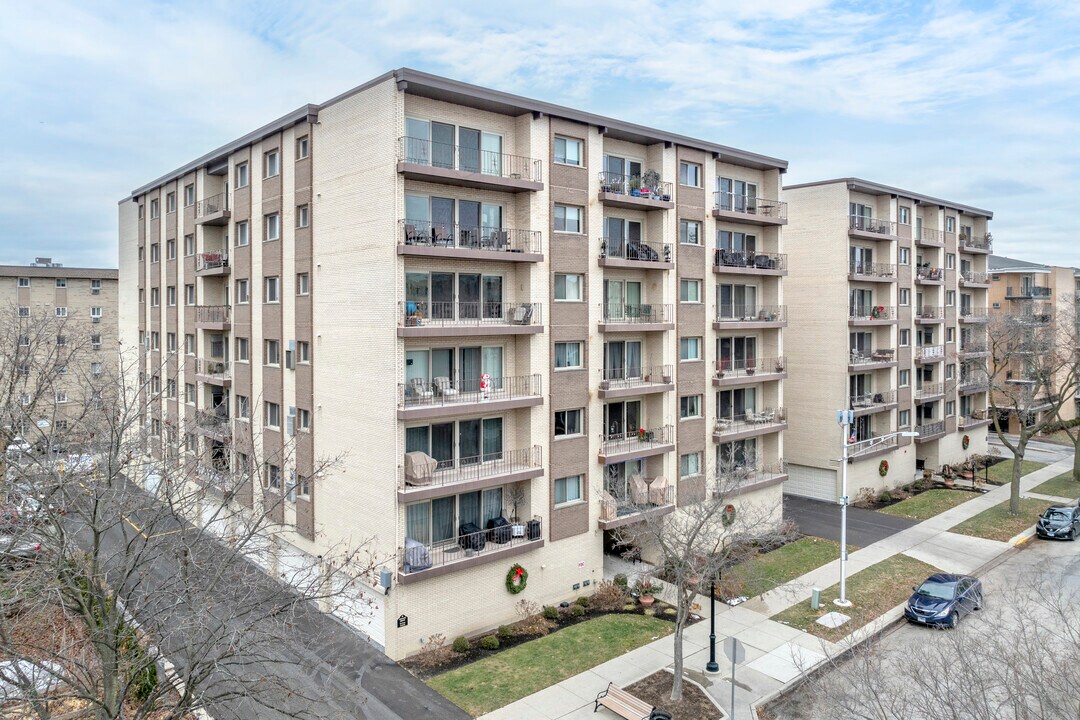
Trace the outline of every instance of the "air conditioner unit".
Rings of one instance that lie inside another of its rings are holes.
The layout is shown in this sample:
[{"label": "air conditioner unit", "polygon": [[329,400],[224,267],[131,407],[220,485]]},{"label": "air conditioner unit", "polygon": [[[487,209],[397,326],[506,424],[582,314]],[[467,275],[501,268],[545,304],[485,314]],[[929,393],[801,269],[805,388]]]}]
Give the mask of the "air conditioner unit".
[{"label": "air conditioner unit", "polygon": [[296,498],[296,475],[295,471],[289,471],[289,479],[286,486],[286,499],[291,502],[295,502]]},{"label": "air conditioner unit", "polygon": [[92,323],[100,323],[102,317],[98,316],[92,316],[91,319]]},{"label": "air conditioner unit", "polygon": [[295,354],[293,350],[286,350],[285,355],[285,364],[286,368],[291,370],[295,369]]},{"label": "air conditioner unit", "polygon": [[101,288],[91,288],[91,294],[94,295],[99,295],[101,292]]},{"label": "air conditioner unit", "polygon": [[296,414],[297,414],[295,406],[290,406],[287,415],[286,429],[289,436],[295,436]]}]

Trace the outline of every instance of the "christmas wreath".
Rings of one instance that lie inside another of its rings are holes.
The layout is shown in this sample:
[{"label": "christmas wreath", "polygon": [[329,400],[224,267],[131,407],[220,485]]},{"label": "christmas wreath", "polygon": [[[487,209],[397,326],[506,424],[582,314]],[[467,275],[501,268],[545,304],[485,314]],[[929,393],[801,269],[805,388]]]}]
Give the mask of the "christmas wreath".
[{"label": "christmas wreath", "polygon": [[878,471],[880,476],[885,477],[889,470],[889,465],[887,460],[882,460],[879,465]]},{"label": "christmas wreath", "polygon": [[511,594],[517,594],[526,588],[528,573],[520,564],[515,563],[511,567],[508,572],[505,580],[506,588]]},{"label": "christmas wreath", "polygon": [[730,526],[734,522],[736,514],[736,510],[735,506],[731,504],[727,504],[722,512],[721,519],[724,526]]},{"label": "christmas wreath", "polygon": [[967,450],[969,446],[970,442],[970,438],[968,435],[964,435],[962,441],[962,449]]}]

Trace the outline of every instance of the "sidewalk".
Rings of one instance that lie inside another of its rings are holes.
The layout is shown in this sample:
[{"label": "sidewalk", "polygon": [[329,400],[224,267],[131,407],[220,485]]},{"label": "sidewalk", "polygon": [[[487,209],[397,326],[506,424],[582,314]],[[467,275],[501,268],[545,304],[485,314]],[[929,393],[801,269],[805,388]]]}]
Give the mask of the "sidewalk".
[{"label": "sidewalk", "polygon": [[[809,598],[812,587],[827,588],[839,581],[839,560],[835,560],[755,599],[733,608],[718,602],[716,621],[717,658],[722,674],[709,677],[702,671],[708,659],[709,609],[707,598],[699,598],[705,620],[687,628],[684,634],[686,676],[700,684],[725,709],[730,701],[730,662],[723,656],[720,643],[731,635],[743,642],[747,657],[736,669],[736,720],[752,720],[752,705],[775,692],[841,647],[769,619],[774,614]],[[848,576],[901,552],[949,572],[970,573],[1009,549],[1011,544],[951,533],[950,528],[1009,498],[1009,485],[1005,485],[848,555]],[[483,720],[579,720],[615,717],[604,709],[594,714],[594,697],[611,682],[622,687],[672,665],[672,636],[664,637],[483,716]],[[1072,468],[1071,458],[1054,463],[1021,478],[1022,493]],[[896,615],[892,612],[852,635],[864,636]]]}]

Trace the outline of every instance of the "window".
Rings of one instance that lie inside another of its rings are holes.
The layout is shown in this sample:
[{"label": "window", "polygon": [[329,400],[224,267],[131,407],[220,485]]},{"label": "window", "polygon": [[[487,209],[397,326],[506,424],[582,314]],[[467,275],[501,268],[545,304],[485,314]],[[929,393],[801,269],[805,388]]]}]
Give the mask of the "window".
[{"label": "window", "polygon": [[151,307],[158,307],[160,303],[160,289],[156,287],[152,287],[150,295],[151,295]]},{"label": "window", "polygon": [[246,246],[250,243],[249,226],[249,222],[241,222],[236,224],[236,246]]},{"label": "window", "polygon": [[304,364],[311,363],[310,343],[307,341],[297,341],[296,346],[297,358],[297,362]]},{"label": "window", "polygon": [[264,349],[264,364],[269,365],[280,365],[280,341],[267,339],[269,340],[265,340]]},{"label": "window", "polygon": [[272,241],[276,241],[280,239],[280,214],[276,213],[272,213],[264,216],[264,241],[268,242]]},{"label": "window", "polygon": [[264,279],[265,285],[265,302],[270,303],[276,303],[280,302],[280,278],[276,277],[268,277]]},{"label": "window", "polygon": [[185,207],[189,207],[195,204],[195,184],[187,184],[184,189],[184,201]]},{"label": "window", "polygon": [[241,188],[249,186],[249,167],[247,162],[237,164],[235,171],[235,188]]},{"label": "window", "polygon": [[194,334],[185,334],[185,352],[190,355],[194,355],[196,351],[196,340]]},{"label": "window", "polygon": [[155,219],[159,218],[160,212],[158,199],[151,199],[151,219]]},{"label": "window", "polygon": [[189,404],[194,404],[196,401],[196,387],[194,383],[185,383],[185,402]]},{"label": "window", "polygon": [[18,347],[30,347],[31,343],[30,335],[20,335],[18,339]]},{"label": "window", "polygon": [[946,416],[951,417],[955,415],[955,401],[950,400],[945,403],[946,411]]},{"label": "window", "polygon": [[695,187],[702,187],[701,179],[702,169],[700,165],[695,163],[680,162],[679,171],[679,181],[680,185]]},{"label": "window", "polygon": [[167,332],[167,350],[170,352],[175,352],[177,349],[177,334],[174,332]]},{"label": "window", "polygon": [[910,427],[910,410],[900,410],[898,416],[898,426],[901,428]]},{"label": "window", "polygon": [[554,142],[554,163],[578,166],[582,166],[583,150],[583,144],[582,140],[556,136]]},{"label": "window", "polygon": [[900,224],[910,225],[910,208],[902,206],[898,208],[898,219]]},{"label": "window", "polygon": [[160,350],[160,335],[159,331],[152,331],[150,334],[151,350]]},{"label": "window", "polygon": [[680,456],[680,478],[694,477],[701,474],[702,457],[702,453],[698,452],[684,454]]},{"label": "window", "polygon": [[692,361],[701,360],[701,337],[685,337],[680,339],[680,361]]},{"label": "window", "polygon": [[573,206],[560,205],[556,204],[554,207],[554,229],[557,232],[576,233],[583,233],[582,222],[582,208]]},{"label": "window", "polygon": [[55,391],[55,401],[57,404],[61,404],[65,403],[69,400],[65,391]]},{"label": "window", "polygon": [[910,290],[907,288],[900,288],[898,293],[899,299],[899,305],[904,306],[910,305]]},{"label": "window", "polygon": [[245,362],[249,361],[249,340],[245,337],[237,337],[235,342],[236,356],[236,360],[239,361]]},{"label": "window", "polygon": [[953,379],[955,376],[955,372],[956,368],[955,364],[946,364],[946,376],[945,374],[946,379]]},{"label": "window", "polygon": [[176,260],[176,245],[175,240],[169,239],[166,243],[166,260]]},{"label": "window", "polygon": [[276,428],[280,427],[280,405],[272,402],[264,402],[265,412],[265,420],[264,424],[268,427]]},{"label": "window", "polygon": [[910,384],[910,370],[900,370],[898,379],[899,383],[899,387],[908,387]]},{"label": "window", "polygon": [[177,292],[175,286],[167,286],[167,305],[170,307],[176,306],[177,302]]},{"label": "window", "polygon": [[680,220],[679,233],[679,239],[681,244],[697,245],[701,245],[701,223],[696,221],[686,220]]},{"label": "window", "polygon": [[955,343],[955,328],[949,327],[946,331],[946,343]]},{"label": "window", "polygon": [[301,408],[297,410],[297,428],[304,431],[310,431],[311,419],[311,414],[309,410]]},{"label": "window", "polygon": [[20,404],[24,406],[28,406],[31,402],[31,396],[27,393],[20,393]]},{"label": "window", "polygon": [[947,290],[945,294],[946,296],[946,306],[955,306],[955,297],[956,293],[952,290]]},{"label": "window", "polygon": [[297,496],[306,498],[310,497],[311,491],[310,477],[302,475],[297,475]]},{"label": "window", "polygon": [[175,192],[168,192],[166,198],[166,203],[167,213],[174,213],[176,210],[176,196]]},{"label": "window", "polygon": [[902,248],[898,248],[898,261],[900,265],[906,265],[910,264],[910,250],[907,248],[900,247]]},{"label": "window", "polygon": [[579,302],[583,300],[583,279],[582,275],[572,274],[565,274],[555,273],[555,279],[554,299],[558,301]]},{"label": "window", "polygon": [[92,306],[90,309],[90,318],[100,320],[103,315],[103,311],[102,307],[98,306]]},{"label": "window", "polygon": [[558,505],[582,501],[582,493],[583,475],[576,475],[562,478],[555,479],[555,504]]},{"label": "window", "polygon": [[67,288],[67,282],[66,278],[55,278],[55,288]]},{"label": "window", "polygon": [[173,379],[168,379],[166,385],[166,397],[171,398],[176,398],[177,394],[177,382]]},{"label": "window", "polygon": [[685,303],[701,303],[701,281],[690,279],[680,279],[680,302]]},{"label": "window", "polygon": [[305,296],[309,294],[309,273],[298,273],[296,276],[296,295]]},{"label": "window", "polygon": [[684,396],[680,397],[680,419],[688,419],[701,417],[701,405],[702,395],[692,395],[690,396]]},{"label": "window", "polygon": [[246,279],[238,279],[235,285],[236,291],[235,289],[236,303],[239,304],[248,304],[250,300],[249,289],[249,281]]},{"label": "window", "polygon": [[160,247],[158,243],[152,243],[150,247],[150,254],[152,263],[156,263],[160,261]]},{"label": "window", "polygon": [[245,419],[250,419],[250,401],[248,396],[240,395],[236,395],[236,406],[238,418]]},{"label": "window", "polygon": [[139,304],[145,303],[145,290],[139,287],[138,294],[138,300]]},{"label": "window", "polygon": [[184,235],[184,253],[185,257],[191,256],[195,254],[195,239],[193,234]]},{"label": "window", "polygon": [[198,436],[193,433],[185,433],[185,450],[189,453],[196,454],[198,451]]},{"label": "window", "polygon": [[555,427],[554,433],[555,437],[578,435],[582,434],[583,430],[582,423],[583,409],[579,409],[556,411],[554,415]]},{"label": "window", "polygon": [[297,219],[297,228],[306,228],[309,224],[309,206],[305,204],[297,207],[296,213]]},{"label": "window", "polygon": [[309,154],[309,140],[307,135],[297,138],[296,143],[296,159],[301,160],[307,158]]},{"label": "window", "polygon": [[18,317],[30,317],[30,308],[27,306],[19,306],[17,311]]},{"label": "window", "polygon": [[138,207],[138,219],[144,219],[145,209],[143,204],[139,204]]},{"label": "window", "polygon": [[68,312],[66,307],[57,307],[53,310],[56,317],[67,317]]},{"label": "window", "polygon": [[956,218],[948,215],[945,219],[945,232],[955,232]]},{"label": "window", "polygon": [[276,491],[280,491],[281,487],[281,470],[279,466],[271,464],[267,466],[266,481],[266,486],[270,489]]},{"label": "window", "polygon": [[186,284],[185,287],[185,304],[191,306],[196,304],[195,284]]},{"label": "window", "polygon": [[902,348],[910,345],[910,329],[901,329],[899,332],[899,344]]},{"label": "window", "polygon": [[955,269],[956,263],[956,255],[952,253],[946,253],[946,269]]},{"label": "window", "polygon": [[280,156],[277,150],[275,149],[264,154],[265,177],[267,178],[274,177],[280,174]]},{"label": "window", "polygon": [[29,277],[18,277],[17,280],[17,287],[22,288],[28,288],[32,285]]},{"label": "window", "polygon": [[555,357],[555,369],[576,369],[582,367],[582,342],[556,342],[554,347]]}]

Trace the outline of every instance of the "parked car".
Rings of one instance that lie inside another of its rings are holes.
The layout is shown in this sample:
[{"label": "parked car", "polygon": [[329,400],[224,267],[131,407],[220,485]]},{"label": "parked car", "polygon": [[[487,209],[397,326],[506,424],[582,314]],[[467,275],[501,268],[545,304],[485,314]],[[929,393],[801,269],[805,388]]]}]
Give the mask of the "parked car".
[{"label": "parked car", "polygon": [[10,570],[36,562],[41,556],[44,545],[42,536],[25,533],[0,533],[0,567],[6,570]]},{"label": "parked car", "polygon": [[1036,535],[1041,538],[1051,538],[1075,540],[1080,530],[1080,508],[1073,506],[1051,506],[1041,515],[1036,525]]},{"label": "parked car", "polygon": [[907,602],[904,613],[908,621],[919,624],[956,628],[962,616],[981,609],[984,601],[981,581],[973,577],[962,575],[940,573],[929,576],[920,586],[913,587],[914,593]]}]

